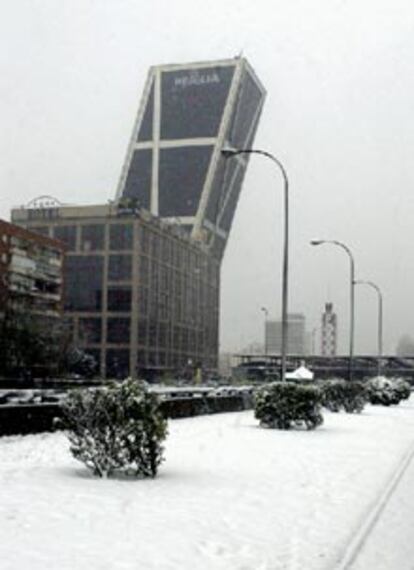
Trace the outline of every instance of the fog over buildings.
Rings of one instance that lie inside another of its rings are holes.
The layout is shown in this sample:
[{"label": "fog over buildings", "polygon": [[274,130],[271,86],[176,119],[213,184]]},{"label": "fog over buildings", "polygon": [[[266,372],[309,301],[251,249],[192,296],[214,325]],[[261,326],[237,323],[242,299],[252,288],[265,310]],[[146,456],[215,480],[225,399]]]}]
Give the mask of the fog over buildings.
[{"label": "fog over buildings", "polygon": [[[22,205],[39,195],[50,194],[65,203],[94,204],[114,198],[127,143],[149,67],[155,64],[220,59],[243,54],[249,59],[268,92],[254,147],[270,151],[284,163],[290,179],[291,233],[289,311],[305,314],[308,328],[319,326],[325,302],[333,302],[338,318],[338,353],[347,351],[349,262],[343,252],[333,247],[310,248],[310,238],[336,239],[345,242],[355,254],[357,278],[376,282],[384,292],[384,352],[392,352],[401,334],[414,331],[411,297],[414,284],[413,174],[411,153],[414,143],[412,100],[414,93],[414,7],[411,2],[306,0],[244,2],[211,0],[207,6],[185,0],[147,3],[81,0],[22,0],[0,7],[0,118],[1,122],[0,217],[9,220],[11,206]],[[263,305],[269,310],[269,318],[280,319],[283,182],[273,163],[259,156],[251,158],[223,262],[221,309],[221,349],[233,350],[263,337]],[[356,353],[376,352],[376,296],[369,288],[356,288]]]}]

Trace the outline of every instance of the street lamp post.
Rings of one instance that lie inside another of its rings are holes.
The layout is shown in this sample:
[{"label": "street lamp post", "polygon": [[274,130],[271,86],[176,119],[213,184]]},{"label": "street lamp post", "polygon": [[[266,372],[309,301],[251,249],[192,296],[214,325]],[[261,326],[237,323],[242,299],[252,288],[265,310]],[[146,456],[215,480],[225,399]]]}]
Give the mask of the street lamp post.
[{"label": "street lamp post", "polygon": [[284,185],[284,237],[283,254],[282,277],[282,335],[281,358],[281,380],[285,381],[286,371],[287,337],[288,333],[287,319],[288,301],[288,275],[289,253],[289,183],[287,173],[282,163],[273,155],[269,152],[257,149],[239,149],[231,148],[223,148],[221,152],[224,157],[227,158],[243,154],[258,154],[264,156],[272,161],[280,170],[283,177]]},{"label": "street lamp post", "polygon": [[376,291],[378,298],[378,316],[377,339],[377,348],[378,356],[377,371],[378,377],[381,372],[381,362],[383,350],[383,296],[381,290],[373,281],[356,280],[354,284],[361,285],[366,285],[372,288]]},{"label": "street lamp post", "polygon": [[268,310],[264,307],[262,307],[261,310],[264,314],[265,315],[264,322],[264,349],[265,357],[267,357],[268,351],[268,345],[267,330]]},{"label": "street lamp post", "polygon": [[355,280],[355,264],[353,255],[348,246],[343,243],[336,240],[325,240],[313,239],[310,243],[311,245],[316,246],[326,244],[330,244],[335,245],[343,249],[348,255],[350,263],[350,314],[349,337],[349,353],[348,376],[349,380],[353,380],[353,365],[354,343],[354,326],[355,304],[354,292]]}]

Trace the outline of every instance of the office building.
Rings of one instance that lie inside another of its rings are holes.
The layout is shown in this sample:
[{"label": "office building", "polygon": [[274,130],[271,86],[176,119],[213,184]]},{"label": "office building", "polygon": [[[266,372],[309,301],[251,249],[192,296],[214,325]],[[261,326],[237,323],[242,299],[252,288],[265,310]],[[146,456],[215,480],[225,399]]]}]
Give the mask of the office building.
[{"label": "office building", "polygon": [[335,356],[337,353],[337,315],[333,312],[333,303],[325,303],[325,310],[322,315],[321,332],[321,356]]},{"label": "office building", "polygon": [[[305,315],[298,313],[288,313],[287,330],[287,343],[286,350],[287,354],[298,356],[306,354],[306,343],[305,320]],[[270,354],[281,354],[282,342],[282,321],[267,320],[265,325],[267,353]]]},{"label": "office building", "polygon": [[163,223],[144,211],[129,213],[115,205],[13,210],[13,217],[19,224],[30,226],[32,230],[58,238],[66,244],[64,309],[66,320],[70,323],[74,343],[93,355],[103,376],[118,377],[134,374],[150,377],[174,370],[181,371],[187,368],[200,368],[209,371],[217,368],[219,299],[219,262],[200,245],[179,228]]},{"label": "office building", "polygon": [[133,200],[156,216],[182,226],[193,238],[203,242],[216,257],[221,258],[227,241],[246,169],[249,155],[240,155],[231,159],[225,159],[221,153],[223,147],[251,148],[265,98],[265,90],[245,58],[235,58],[228,60],[181,65],[156,66],[150,69],[117,189],[117,200]]}]

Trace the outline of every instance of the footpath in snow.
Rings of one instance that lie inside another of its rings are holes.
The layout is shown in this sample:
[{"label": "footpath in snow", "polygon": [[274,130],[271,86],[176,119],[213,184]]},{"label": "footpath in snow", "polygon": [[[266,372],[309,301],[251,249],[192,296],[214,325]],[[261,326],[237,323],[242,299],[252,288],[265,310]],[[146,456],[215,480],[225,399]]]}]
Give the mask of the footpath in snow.
[{"label": "footpath in snow", "polygon": [[[368,406],[361,415],[325,413],[325,424],[314,431],[278,431],[259,428],[252,411],[170,421],[170,433],[166,447],[166,460],[155,480],[97,479],[69,455],[67,439],[63,433],[0,438],[0,557],[2,570],[131,570],[334,570],[339,567],[350,545],[389,484],[414,441],[414,402],[410,400],[390,408]],[[414,506],[414,493],[410,485],[414,467],[410,465],[353,562],[352,569],[409,570],[414,558],[412,513]]]}]

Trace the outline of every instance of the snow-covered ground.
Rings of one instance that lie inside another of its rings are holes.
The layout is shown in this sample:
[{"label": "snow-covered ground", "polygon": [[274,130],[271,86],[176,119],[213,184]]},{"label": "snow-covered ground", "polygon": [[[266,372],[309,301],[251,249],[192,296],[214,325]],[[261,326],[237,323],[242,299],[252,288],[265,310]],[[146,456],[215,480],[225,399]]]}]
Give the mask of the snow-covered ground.
[{"label": "snow-covered ground", "polygon": [[[251,411],[170,421],[165,461],[156,480],[96,479],[69,455],[67,440],[63,433],[0,438],[0,566],[2,570],[223,570],[332,570],[339,566],[358,536],[365,522],[371,516],[414,444],[414,402],[412,398],[396,407],[369,407],[360,415],[325,413],[325,424],[313,432],[259,429]],[[410,569],[414,560],[413,529],[414,490],[409,480],[409,466],[352,566],[356,569]],[[409,536],[401,550],[397,539]]]}]

